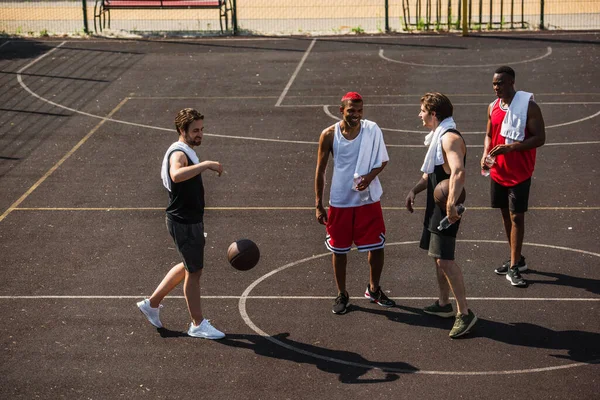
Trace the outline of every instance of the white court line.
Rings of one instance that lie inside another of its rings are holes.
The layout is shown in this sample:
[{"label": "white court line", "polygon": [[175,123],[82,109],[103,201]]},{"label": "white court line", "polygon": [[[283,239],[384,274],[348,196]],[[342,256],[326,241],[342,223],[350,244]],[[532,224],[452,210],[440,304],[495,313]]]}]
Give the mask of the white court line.
[{"label": "white court line", "polygon": [[[117,211],[164,211],[166,207],[15,207],[13,211],[93,211],[95,212],[100,211],[104,212]],[[274,210],[293,211],[299,211],[314,210],[314,207],[300,206],[263,206],[259,207],[245,206],[234,206],[230,207],[206,207],[205,210],[216,211],[236,211],[234,210],[251,211],[257,210],[260,211]],[[535,206],[527,208],[530,210],[546,211],[574,211],[585,210],[589,211],[596,210],[600,210],[600,207],[594,206],[568,206],[556,207]],[[398,210],[405,211],[406,207],[383,206],[382,210]],[[486,207],[470,206],[468,210],[482,210],[486,211],[495,209],[491,207]],[[425,210],[425,207],[412,207],[416,210]]]},{"label": "white court line", "polygon": [[[379,49],[379,57],[387,61],[401,64],[424,67],[441,68],[466,68],[489,67],[494,67],[498,65],[498,63],[490,64],[464,65],[442,64],[444,63],[434,64],[424,64],[395,60],[384,56],[384,49]],[[527,63],[535,61],[540,60],[549,56],[552,54],[552,48],[547,46],[547,50],[545,54],[541,56],[535,58],[518,61],[509,62],[503,61],[503,65],[513,65]]]},{"label": "white court line", "polygon": [[[438,40],[451,38],[452,35],[441,35],[411,34],[406,36],[390,35],[383,35],[374,37],[368,36],[357,36],[333,38],[322,37],[319,40],[327,42],[336,41],[360,41],[383,40],[410,40],[416,38]],[[292,41],[297,42],[299,38],[279,37],[203,37],[200,36],[192,38],[173,38],[168,41],[173,42],[178,42],[185,43],[222,41],[233,42],[240,41],[244,42],[259,41]],[[528,35],[533,40],[554,36],[596,36],[597,32],[561,32],[548,31],[540,34],[533,32]],[[137,38],[122,38],[106,37],[103,39],[97,39],[67,40],[66,42],[78,44],[79,43],[111,43],[115,42],[124,43],[140,40]],[[473,38],[482,37],[496,37],[497,33],[480,33],[471,32],[469,36]],[[48,43],[57,43],[63,39],[57,39],[51,38],[43,42]],[[23,42],[28,43],[28,40],[16,38],[11,40],[16,43]],[[506,36],[507,40],[513,37]],[[155,43],[161,44],[159,40]],[[578,41],[575,37],[574,42]]]},{"label": "white court line", "polygon": [[[131,100],[164,99],[187,99],[194,100],[221,99],[219,100],[228,99],[232,100],[243,99],[274,99],[278,96],[147,96],[143,95],[137,96],[133,93],[130,97]],[[375,98],[414,98],[419,99],[423,95],[411,94],[367,94],[362,97]],[[561,92],[559,93],[536,93],[536,96],[551,96],[555,97],[564,96],[599,96],[600,93],[569,93]],[[494,94],[476,93],[469,94],[461,93],[447,93],[447,97],[478,97],[493,98]],[[329,98],[338,99],[338,96],[328,95],[286,95],[286,98],[301,98],[305,99],[314,98]],[[296,105],[290,106],[284,104],[279,107],[314,107],[312,106],[320,107],[326,104],[313,104],[309,105]],[[582,102],[582,104],[590,104],[587,102]],[[489,105],[489,102],[481,104]]]},{"label": "white court line", "polygon": [[300,71],[300,70],[311,51],[317,39],[313,39],[310,44],[297,67],[280,96],[275,106],[276,107],[280,106],[287,93],[294,81]]},{"label": "white court line", "polygon": [[[477,376],[502,375],[532,373],[565,369],[594,364],[600,361],[600,360],[592,360],[588,362],[581,362],[562,365],[522,369],[482,371],[457,371],[435,370],[407,369],[382,367],[375,364],[359,363],[322,355],[314,352],[310,352],[282,341],[266,332],[256,325],[251,319],[247,312],[246,303],[251,291],[262,282],[277,273],[289,268],[323,257],[329,256],[330,253],[323,253],[292,262],[275,269],[258,278],[247,287],[239,300],[238,307],[241,316],[247,326],[267,340],[287,349],[310,357],[344,365],[370,369],[381,370],[387,372],[409,373],[433,375],[443,375],[462,376],[462,375]],[[542,244],[530,243],[524,243],[524,245],[528,245],[560,249],[592,255],[600,258],[600,254],[577,249]],[[505,244],[505,241],[493,240],[457,240],[457,242],[472,242]],[[415,241],[399,242],[388,244],[391,246],[395,245],[416,244],[416,240]]]},{"label": "white court line", "polygon": [[[104,124],[105,120],[99,122],[75,145],[39,179],[18,199],[13,203],[9,207],[5,212],[0,215],[0,222],[8,216],[13,211],[55,171],[68,159]],[[108,115],[110,117],[115,113],[126,103],[127,99],[123,99]]]},{"label": "white court line", "polygon": [[[54,106],[79,114],[94,118],[137,127],[172,132],[172,128],[165,128],[115,119],[89,113],[56,103],[41,96],[32,91],[23,81],[21,73],[68,42],[63,40],[58,46],[43,54],[17,71],[17,79],[20,85],[29,93],[36,98]],[[295,144],[318,145],[318,142],[308,141],[263,138],[235,136],[206,133],[204,135],[210,137],[256,141]],[[545,146],[579,145],[600,144],[600,141],[583,141],[581,142],[557,143],[546,143]],[[600,114],[600,110],[599,112],[591,116],[578,120],[556,125],[547,126],[546,128],[550,128],[572,124],[593,118]],[[422,148],[422,145],[395,145],[387,144],[388,147],[407,148]],[[386,128],[381,128],[385,130],[413,133],[424,133],[421,131],[415,131]],[[467,147],[482,148],[483,144],[479,145],[467,145]],[[314,38],[309,48],[305,54],[306,57],[309,51],[316,40]],[[333,119],[339,119],[332,115],[325,109],[326,114],[330,115]],[[285,90],[280,97],[281,101],[285,94]],[[297,72],[301,66],[303,61],[302,60],[297,69]],[[292,78],[287,86],[291,86]],[[475,134],[470,132],[465,132],[465,134]],[[485,132],[477,132],[480,134]],[[311,105],[306,106],[311,108]],[[326,107],[326,105],[321,106]],[[288,107],[284,106],[279,107]]]},{"label": "white court line", "polygon": [[7,41],[1,44],[0,47],[1,48],[5,46],[6,45],[12,41],[9,41],[11,40]]},{"label": "white court line", "polygon": [[[545,126],[545,128],[548,129],[570,125],[594,118],[600,114],[600,110],[594,114],[583,118],[563,123]],[[417,133],[424,134],[426,130],[412,130],[389,128],[380,127],[382,131],[400,132],[407,133]],[[600,143],[600,141],[586,141],[584,142],[552,143],[547,143],[544,145],[564,145],[587,144],[595,144]],[[565,102],[563,103],[557,102],[551,103],[538,103],[541,104],[566,105],[581,104],[579,105],[594,104],[600,104],[600,102],[592,102],[588,103],[584,102]],[[334,107],[331,105],[322,105],[325,114],[331,118],[339,121],[341,118],[333,114],[329,111],[329,107]],[[454,105],[473,106],[486,106],[490,103],[460,103]],[[483,131],[466,131],[461,133],[464,135],[480,135],[486,133]],[[390,145],[386,143],[386,146],[390,147],[424,147],[420,145]],[[375,105],[375,107],[402,106],[407,106],[416,107],[416,105],[400,104],[391,105]],[[483,147],[483,145],[467,145],[467,147]],[[303,107],[299,106],[288,105],[284,107]]]},{"label": "white court line", "polygon": [[[138,299],[148,297],[147,295],[45,295],[2,295],[0,299],[8,300],[13,299],[28,299],[32,300],[55,299],[63,299],[67,300],[76,299]],[[536,297],[526,298],[498,297],[467,297],[467,300],[474,301],[542,301],[569,302],[600,302],[600,298],[534,298]],[[229,296],[202,296],[202,299],[233,299],[238,300],[242,298],[249,299],[282,300],[331,300],[335,297],[329,296],[236,296],[233,295]],[[426,300],[437,300],[439,297],[389,297],[390,299],[407,301]],[[185,296],[167,296],[166,299],[185,299]],[[353,301],[370,301],[369,299],[359,297],[351,299]],[[451,296],[450,300],[455,300]]]}]

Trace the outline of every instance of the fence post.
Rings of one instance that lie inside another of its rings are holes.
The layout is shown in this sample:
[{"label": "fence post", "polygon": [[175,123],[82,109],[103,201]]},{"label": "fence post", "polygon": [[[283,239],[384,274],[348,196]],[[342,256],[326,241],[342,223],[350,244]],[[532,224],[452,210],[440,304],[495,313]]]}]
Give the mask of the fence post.
[{"label": "fence post", "polygon": [[462,36],[468,36],[468,26],[467,17],[468,7],[467,0],[462,0]]},{"label": "fence post", "polygon": [[233,0],[232,20],[232,23],[233,35],[237,35],[238,33],[237,14],[237,9],[236,0]]},{"label": "fence post", "polygon": [[82,0],[83,19],[84,28],[84,32],[86,35],[90,33],[89,32],[87,17],[87,4],[86,0]]},{"label": "fence post", "polygon": [[540,19],[540,30],[544,30],[545,29],[544,24],[544,9],[545,1],[543,0],[541,0],[541,4]]},{"label": "fence post", "polygon": [[390,30],[389,25],[389,0],[385,0],[385,32],[388,33],[389,33]]}]

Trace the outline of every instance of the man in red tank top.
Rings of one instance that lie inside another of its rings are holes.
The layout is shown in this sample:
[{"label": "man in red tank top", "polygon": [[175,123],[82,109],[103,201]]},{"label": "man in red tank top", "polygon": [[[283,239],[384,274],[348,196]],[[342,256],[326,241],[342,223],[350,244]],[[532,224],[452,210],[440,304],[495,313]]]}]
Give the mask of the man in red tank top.
[{"label": "man in red tank top", "polygon": [[[545,125],[540,108],[533,100],[533,95],[526,104],[526,121],[524,121],[524,136],[512,139],[506,128],[517,131],[518,119],[509,119],[514,122],[503,125],[507,112],[517,93],[514,87],[515,73],[512,68],[504,66],[497,69],[493,77],[493,88],[498,98],[488,107],[487,127],[481,164],[482,172],[489,170],[491,179],[491,207],[500,209],[510,249],[510,258],[494,271],[498,274],[506,276],[512,286],[527,286],[520,273],[528,268],[521,252],[525,229],[524,214],[527,210],[530,186],[536,158],[536,148],[545,144]],[[486,161],[488,156],[495,159],[491,168]],[[511,113],[517,114],[519,110],[510,109]]]}]

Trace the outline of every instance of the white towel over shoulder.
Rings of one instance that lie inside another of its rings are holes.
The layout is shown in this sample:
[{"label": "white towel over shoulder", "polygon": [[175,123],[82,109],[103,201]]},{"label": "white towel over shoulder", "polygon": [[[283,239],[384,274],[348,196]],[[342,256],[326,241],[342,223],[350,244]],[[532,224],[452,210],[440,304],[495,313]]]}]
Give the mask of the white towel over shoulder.
[{"label": "white towel over shoulder", "polygon": [[169,157],[172,152],[176,150],[182,151],[189,157],[193,164],[198,164],[199,160],[198,156],[192,148],[183,142],[177,141],[172,144],[167,150],[163,159],[161,171],[161,176],[163,184],[167,190],[171,191],[171,180],[169,174]]},{"label": "white towel over shoulder", "polygon": [[516,141],[520,142],[524,140],[525,136],[525,130],[527,119],[527,114],[529,102],[535,96],[531,93],[522,91],[517,91],[509,106],[501,126],[501,130],[500,132],[501,136],[505,137],[505,143],[509,144]]},{"label": "white towel over shoulder", "polygon": [[456,129],[456,124],[452,117],[447,117],[442,121],[435,130],[430,132],[425,138],[424,144],[429,147],[422,166],[421,171],[428,174],[433,172],[436,165],[442,165],[444,162],[441,137],[443,133],[451,129]]},{"label": "white towel over shoulder", "polygon": [[[381,167],[383,163],[389,161],[389,158],[385,144],[382,131],[376,123],[368,120],[363,119],[361,122],[361,145],[359,151],[355,172],[362,176],[368,174],[372,169]],[[374,201],[379,201],[383,192],[381,184],[377,176],[369,185],[370,198]]]}]

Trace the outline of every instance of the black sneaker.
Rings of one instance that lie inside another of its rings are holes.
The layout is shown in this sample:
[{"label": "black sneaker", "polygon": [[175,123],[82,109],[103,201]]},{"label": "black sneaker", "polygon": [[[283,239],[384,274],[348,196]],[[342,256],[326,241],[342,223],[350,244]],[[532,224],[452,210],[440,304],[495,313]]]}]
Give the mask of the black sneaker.
[{"label": "black sneaker", "polygon": [[[506,275],[510,267],[511,262],[510,259],[509,259],[502,264],[502,266],[495,269],[495,273],[501,275]],[[526,271],[528,269],[527,265],[525,261],[525,257],[521,256],[521,257],[517,265],[520,272]]]},{"label": "black sneaker", "polygon": [[473,312],[470,309],[467,315],[458,313],[456,316],[455,322],[453,327],[449,334],[450,338],[455,338],[459,337],[468,333],[475,324],[477,322],[477,318]]},{"label": "black sneaker", "polygon": [[511,285],[516,286],[522,287],[527,285],[526,281],[523,279],[517,266],[512,266],[508,271],[506,275],[506,279],[510,281]]},{"label": "black sneaker", "polygon": [[335,300],[332,310],[333,314],[342,314],[346,313],[348,304],[349,304],[349,297],[347,293],[348,292],[344,293],[339,293]]},{"label": "black sneaker", "polygon": [[450,302],[444,306],[440,306],[439,301],[435,300],[437,301],[433,304],[424,308],[423,311],[428,314],[438,316],[443,318],[447,318],[454,317],[455,313]]},{"label": "black sneaker", "polygon": [[374,292],[370,291],[370,286],[368,284],[364,294],[366,298],[372,300],[370,301],[376,303],[379,305],[385,307],[392,307],[397,304],[392,300],[387,297],[380,287]]}]

